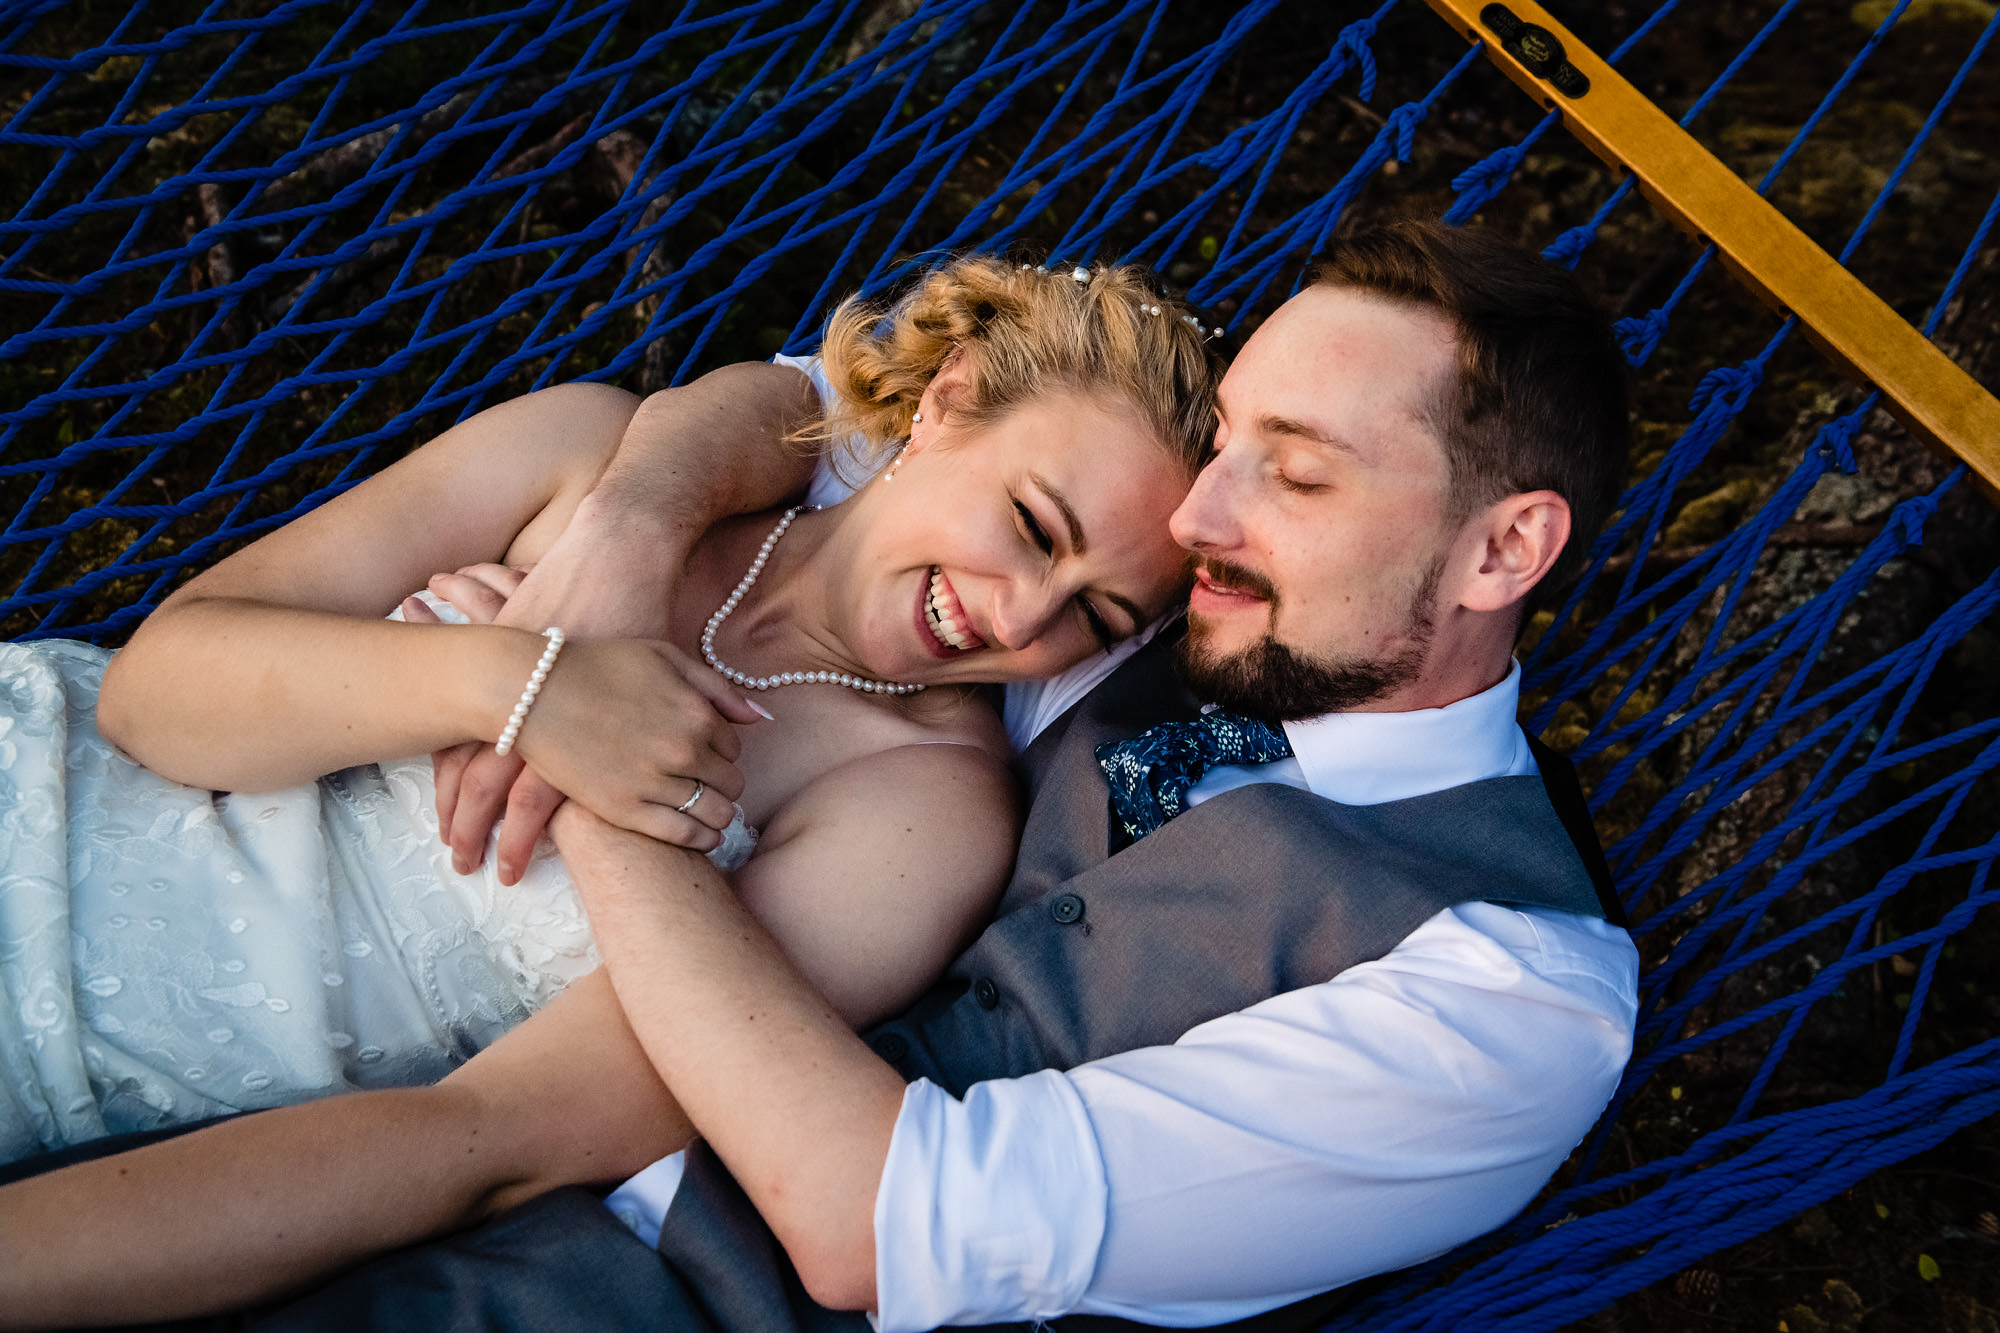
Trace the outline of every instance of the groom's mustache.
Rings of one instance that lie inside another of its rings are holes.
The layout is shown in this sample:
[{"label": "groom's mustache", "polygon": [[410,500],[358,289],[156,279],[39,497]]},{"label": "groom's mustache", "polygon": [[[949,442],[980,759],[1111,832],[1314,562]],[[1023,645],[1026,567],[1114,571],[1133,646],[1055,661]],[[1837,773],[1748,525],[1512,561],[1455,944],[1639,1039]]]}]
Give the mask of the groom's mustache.
[{"label": "groom's mustache", "polygon": [[1192,568],[1206,574],[1212,581],[1252,595],[1267,602],[1274,612],[1279,603],[1279,595],[1274,583],[1267,577],[1248,568],[1219,558],[1196,556],[1190,562]]}]

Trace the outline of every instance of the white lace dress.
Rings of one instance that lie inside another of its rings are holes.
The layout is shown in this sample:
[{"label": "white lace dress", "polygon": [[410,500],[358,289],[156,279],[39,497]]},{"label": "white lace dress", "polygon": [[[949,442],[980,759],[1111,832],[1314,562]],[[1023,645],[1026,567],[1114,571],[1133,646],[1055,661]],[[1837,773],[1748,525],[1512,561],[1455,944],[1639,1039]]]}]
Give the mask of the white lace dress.
[{"label": "white lace dress", "polygon": [[[86,644],[0,644],[0,1162],[104,1135],[364,1088],[428,1083],[488,1044],[598,962],[586,919],[560,861],[544,846],[520,884],[504,888],[488,866],[472,876],[457,876],[438,837],[427,757],[348,769],[309,785],[272,793],[220,793],[180,786],[124,759],[95,729],[96,697],[108,653]],[[739,829],[730,857],[747,860],[751,835]]]}]

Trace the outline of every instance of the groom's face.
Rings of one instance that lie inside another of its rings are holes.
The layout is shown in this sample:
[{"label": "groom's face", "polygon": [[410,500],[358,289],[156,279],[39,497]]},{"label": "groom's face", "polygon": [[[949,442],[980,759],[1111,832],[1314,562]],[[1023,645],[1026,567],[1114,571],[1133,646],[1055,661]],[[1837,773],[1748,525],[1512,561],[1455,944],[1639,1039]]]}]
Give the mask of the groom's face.
[{"label": "groom's face", "polygon": [[1182,667],[1199,695],[1242,711],[1286,721],[1344,709],[1398,709],[1425,667],[1455,525],[1447,521],[1450,474],[1431,422],[1440,390],[1456,372],[1455,332],[1442,315],[1352,290],[1314,286],[1285,304],[1249,339],[1220,386],[1216,453],[1171,521],[1173,536],[1197,558]]}]

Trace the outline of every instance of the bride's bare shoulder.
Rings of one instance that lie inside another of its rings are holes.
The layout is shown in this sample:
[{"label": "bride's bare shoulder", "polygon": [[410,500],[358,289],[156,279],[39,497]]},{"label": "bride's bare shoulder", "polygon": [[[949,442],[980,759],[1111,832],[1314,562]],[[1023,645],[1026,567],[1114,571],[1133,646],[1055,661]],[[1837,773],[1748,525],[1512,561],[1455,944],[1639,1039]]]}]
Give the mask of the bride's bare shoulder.
[{"label": "bride's bare shoulder", "polygon": [[973,747],[989,753],[1005,765],[1012,757],[1011,745],[999,711],[998,692],[975,687],[932,689],[905,701],[903,710],[912,730],[902,744],[953,744]]},{"label": "bride's bare shoulder", "polygon": [[881,850],[907,834],[926,846],[942,838],[966,867],[1003,867],[1011,861],[1014,837],[1023,812],[1019,788],[1004,756],[983,745],[918,741],[863,753],[817,776],[793,795],[765,826],[759,848],[759,857],[811,834],[812,845],[826,851],[848,844]]}]

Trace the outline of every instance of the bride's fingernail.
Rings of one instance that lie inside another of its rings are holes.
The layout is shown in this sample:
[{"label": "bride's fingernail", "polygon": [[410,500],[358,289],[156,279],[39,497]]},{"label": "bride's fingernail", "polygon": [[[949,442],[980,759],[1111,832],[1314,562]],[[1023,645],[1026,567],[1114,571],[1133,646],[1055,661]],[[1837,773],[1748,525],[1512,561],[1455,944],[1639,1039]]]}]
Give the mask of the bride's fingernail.
[{"label": "bride's fingernail", "polygon": [[760,716],[767,720],[775,720],[774,715],[756,701],[746,697],[744,700],[745,704]]}]

